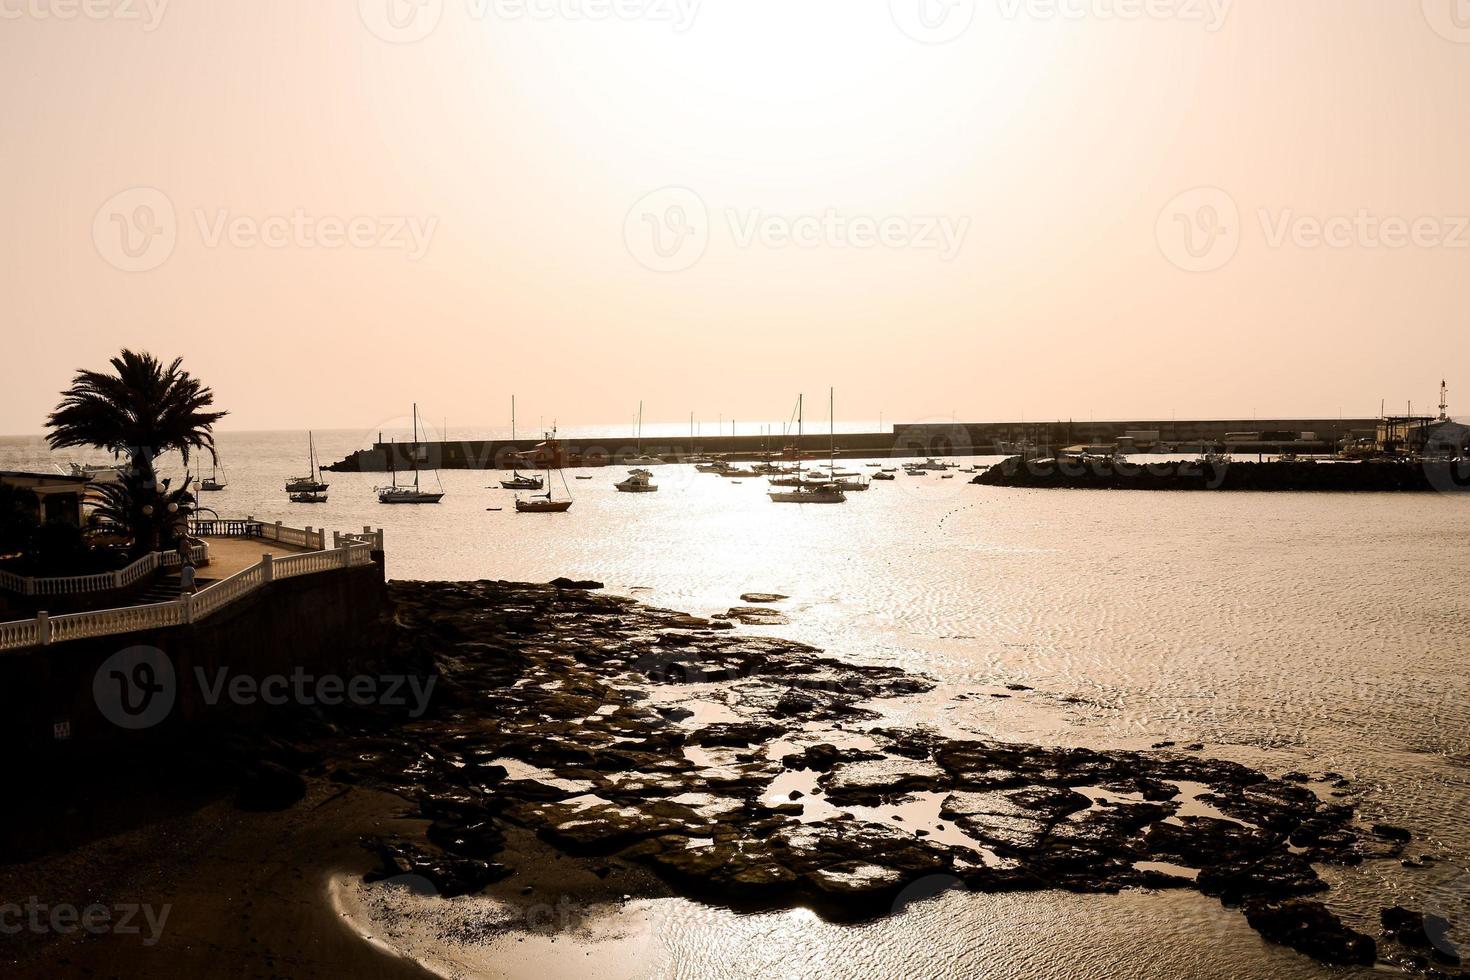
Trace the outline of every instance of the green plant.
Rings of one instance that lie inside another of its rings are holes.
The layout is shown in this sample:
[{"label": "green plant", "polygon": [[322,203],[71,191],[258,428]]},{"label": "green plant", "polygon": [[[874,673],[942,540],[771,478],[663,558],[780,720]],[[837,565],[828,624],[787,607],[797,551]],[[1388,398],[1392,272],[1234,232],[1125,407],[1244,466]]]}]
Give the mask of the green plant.
[{"label": "green plant", "polygon": [[182,358],[166,364],[150,354],[125,349],[110,361],[112,372],[79,370],[55,411],[48,417],[48,441],[52,448],[96,447],[128,460],[118,483],[98,486],[121,486],[121,494],[101,500],[130,532],[134,555],[157,549],[167,539],[175,514],[169,513],[169,503],[181,507],[192,500],[186,486],[170,493],[167,481],[158,480],[155,461],[166,452],[178,451],[186,465],[196,451],[216,459],[212,426],[228,413],[209,410],[215,400],[212,390],[182,368]]}]

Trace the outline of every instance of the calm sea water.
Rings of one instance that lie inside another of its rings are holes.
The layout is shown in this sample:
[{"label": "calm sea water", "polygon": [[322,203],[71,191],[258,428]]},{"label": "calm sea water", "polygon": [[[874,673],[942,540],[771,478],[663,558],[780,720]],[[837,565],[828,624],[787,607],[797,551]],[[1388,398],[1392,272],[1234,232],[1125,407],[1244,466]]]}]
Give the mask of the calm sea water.
[{"label": "calm sea water", "polygon": [[[1431,495],[1230,495],[1001,491],[931,476],[882,484],[838,507],[773,506],[760,480],[737,483],[672,465],[656,471],[659,494],[617,494],[621,469],[566,471],[574,508],[566,515],[518,515],[489,472],[425,474],[448,494],[438,507],[384,507],[371,492],[381,475],[332,473],[329,504],[289,505],[282,481],[304,469],[305,434],[260,433],[220,437],[230,489],[205,498],[222,516],[250,516],[335,529],[385,528],[390,577],[413,579],[599,579],[611,590],[695,613],[722,612],[750,590],[786,593],[792,624],[772,630],[842,657],[925,672],[942,684],[923,704],[901,706],[897,721],[1039,743],[1136,748],[1167,738],[1272,771],[1334,769],[1353,779],[1354,801],[1367,817],[1408,826],[1419,836],[1411,851],[1441,857],[1434,870],[1403,870],[1396,862],[1324,871],[1336,885],[1330,903],[1363,930],[1376,934],[1378,907],[1395,902],[1437,909],[1461,924],[1470,913],[1470,650],[1470,499]],[[872,976],[911,969],[927,975],[1306,977],[1340,975],[1264,942],[1216,902],[1188,894],[1086,898],[1046,895],[952,896],[860,928],[816,924],[801,913],[741,917],[680,902],[626,910],[592,951],[612,976]],[[589,962],[574,943],[529,962],[497,953],[463,968],[574,975]],[[37,440],[0,439],[0,469],[54,462]],[[332,461],[371,439],[359,431],[318,433],[321,458]],[[1012,700],[951,700],[969,687],[1011,682],[1037,689]]]}]

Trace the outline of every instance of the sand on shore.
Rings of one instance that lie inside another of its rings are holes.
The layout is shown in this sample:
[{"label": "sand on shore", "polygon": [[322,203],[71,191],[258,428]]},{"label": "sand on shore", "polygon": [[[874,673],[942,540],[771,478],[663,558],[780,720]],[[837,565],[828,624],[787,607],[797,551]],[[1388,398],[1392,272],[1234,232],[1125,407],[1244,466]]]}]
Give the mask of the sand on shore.
[{"label": "sand on shore", "polygon": [[321,782],[311,784],[306,800],[278,814],[237,811],[228,797],[90,840],[78,847],[0,868],[0,892],[7,902],[24,902],[32,895],[47,906],[148,905],[160,926],[155,943],[145,917],[138,914],[139,934],[36,931],[27,928],[0,943],[5,975],[16,978],[50,978],[58,976],[251,978],[278,975],[365,980],[424,980],[432,974],[363,940],[334,911],[326,891],[334,874],[360,874],[374,863],[357,841],[361,834],[414,833],[423,823],[400,816],[409,808],[401,798],[376,791]]}]

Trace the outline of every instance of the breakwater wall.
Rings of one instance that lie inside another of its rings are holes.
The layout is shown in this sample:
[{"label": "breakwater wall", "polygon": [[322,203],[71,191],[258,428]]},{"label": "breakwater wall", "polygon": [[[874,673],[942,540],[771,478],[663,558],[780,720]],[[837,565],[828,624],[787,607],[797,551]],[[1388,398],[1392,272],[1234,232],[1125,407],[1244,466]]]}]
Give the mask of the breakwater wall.
[{"label": "breakwater wall", "polygon": [[[376,444],[323,468],[333,472],[369,472],[408,471],[414,463],[414,451],[420,468],[449,469],[511,469],[518,454],[531,453],[542,440],[463,440],[442,442]],[[786,437],[740,436],[717,436],[643,439],[640,452],[681,463],[695,456],[721,456],[737,462],[791,456],[798,450],[806,458],[825,457],[831,452],[832,438],[825,433]],[[992,451],[992,447],[971,447],[961,452],[943,439],[928,440],[921,435],[879,432],[839,434],[835,440],[839,458],[924,457],[934,455],[965,455]],[[567,439],[562,440],[569,465],[579,467],[615,465],[639,454],[640,446],[634,439]]]},{"label": "breakwater wall", "polygon": [[1013,456],[972,479],[973,484],[1011,488],[1186,491],[1217,490],[1223,491],[1314,492],[1470,492],[1470,462],[1431,461],[1409,462],[1345,462],[1121,461],[1104,458],[1051,458],[1024,460]]},{"label": "breakwater wall", "polygon": [[[1078,444],[1110,443],[1133,431],[1157,432],[1159,451],[1238,448],[1272,453],[1291,448],[1301,452],[1334,451],[1343,439],[1375,431],[1377,419],[1255,419],[1251,420],[1200,420],[1076,422],[897,423],[890,431],[840,434],[835,438],[839,458],[922,458],[932,456],[1006,455],[1024,442],[1046,450]],[[376,443],[324,468],[336,472],[387,472],[391,469],[408,470],[415,462],[422,468],[455,469],[510,469],[516,454],[532,452],[540,439],[466,440],[418,443]],[[802,437],[749,435],[644,438],[641,452],[680,462],[692,456],[719,455],[738,462],[778,456],[788,447],[798,447],[803,454],[826,456],[832,443],[827,433],[808,433]],[[616,465],[639,453],[639,444],[632,438],[564,439],[570,466]],[[1252,432],[1269,438],[1249,442],[1229,437]],[[1303,432],[1315,436],[1310,441],[1299,438]]]}]

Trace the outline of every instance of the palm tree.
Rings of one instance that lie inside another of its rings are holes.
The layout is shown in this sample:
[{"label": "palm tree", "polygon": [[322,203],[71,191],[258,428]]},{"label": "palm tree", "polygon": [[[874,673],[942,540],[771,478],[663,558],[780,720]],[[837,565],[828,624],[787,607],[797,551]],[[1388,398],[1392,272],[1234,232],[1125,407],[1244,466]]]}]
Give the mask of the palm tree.
[{"label": "palm tree", "polygon": [[140,498],[126,481],[106,482],[92,485],[88,497],[93,527],[121,526],[128,529],[133,542],[132,557],[139,557],[158,547],[174,547],[184,516],[192,512],[196,499],[189,489],[191,479],[187,477],[182,488],[171,490],[167,478],[161,482],[164,488],[161,492],[155,487],[144,488]]},{"label": "palm tree", "polygon": [[208,410],[215,398],[211,389],[182,369],[180,357],[167,365],[150,354],[125,349],[110,361],[112,372],[79,370],[55,411],[48,418],[48,442],[52,448],[95,447],[127,459],[128,464],[121,477],[127,493],[126,524],[132,533],[135,553],[156,549],[168,532],[167,505],[178,500],[157,477],[155,461],[167,451],[179,452],[186,466],[195,451],[217,459],[211,427],[228,413]]}]

